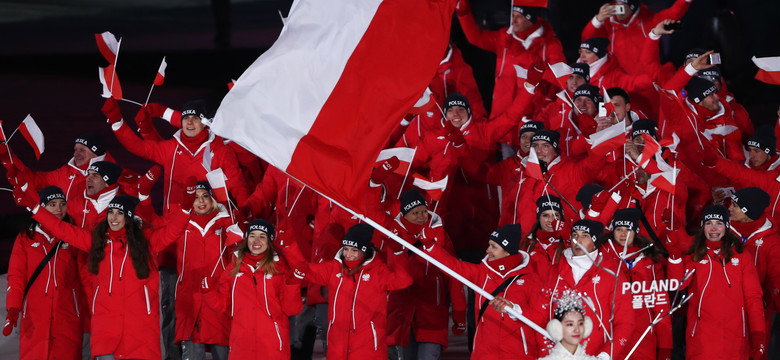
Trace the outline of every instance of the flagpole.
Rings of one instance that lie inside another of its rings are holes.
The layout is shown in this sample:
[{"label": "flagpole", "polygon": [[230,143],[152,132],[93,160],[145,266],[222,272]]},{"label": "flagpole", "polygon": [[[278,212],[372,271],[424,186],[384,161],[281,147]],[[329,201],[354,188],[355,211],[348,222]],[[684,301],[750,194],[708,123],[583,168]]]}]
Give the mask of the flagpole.
[{"label": "flagpole", "polygon": [[[138,102],[131,100],[127,99],[123,97],[123,98],[119,100],[124,101],[133,104],[143,107],[144,105]],[[113,95],[112,96],[113,98]]]},{"label": "flagpole", "polygon": [[627,180],[628,180],[629,177],[638,171],[640,167],[638,165],[633,171],[628,174],[624,175],[619,182],[616,183],[613,187],[608,190],[610,193],[615,189],[622,183]]},{"label": "flagpole", "polygon": [[118,58],[119,50],[121,45],[121,41],[122,39],[120,38],[117,44],[117,50],[113,66],[113,71],[110,85],[109,90],[112,94],[111,96],[113,97],[113,86],[114,78],[116,78],[117,77],[116,72],[116,65],[118,62]]},{"label": "flagpole", "polygon": [[152,92],[155,86],[153,81],[153,83],[151,87],[146,100],[143,106],[145,107],[148,103]]},{"label": "flagpole", "polygon": [[411,170],[411,167],[413,163],[416,153],[417,147],[415,147],[413,153],[412,158],[405,174],[396,199],[400,199],[401,194],[402,194],[405,183]]},{"label": "flagpole", "polygon": [[[17,127],[8,138],[7,137],[5,143],[7,144],[14,135],[16,132],[17,134],[17,132],[19,128]],[[9,152],[10,154],[10,150],[9,148]]]},{"label": "flagpole", "polygon": [[[0,135],[1,133],[4,140],[5,138],[4,145],[6,146],[12,166],[14,164],[13,160],[13,156],[9,147],[8,142],[10,139],[10,137],[6,139],[4,131],[2,124],[0,121]],[[15,129],[14,132],[10,135],[12,136],[16,131]],[[18,131],[18,126],[17,129]]]},{"label": "flagpole", "polygon": [[542,173],[542,178],[546,183],[549,186],[556,192],[559,196],[572,210],[575,214],[579,213],[579,211],[574,208],[572,204],[552,185],[546,177]]},{"label": "flagpole", "polygon": [[[364,215],[360,214],[312,188],[312,190],[339,206],[354,216],[370,225],[388,237],[392,239],[454,278],[470,288],[477,293],[484,297],[489,301],[494,299],[494,296],[465,278],[415,246],[405,241],[398,236]],[[520,313],[516,311],[511,307],[507,306],[503,309],[514,317],[552,341],[556,341],[542,328]]]}]

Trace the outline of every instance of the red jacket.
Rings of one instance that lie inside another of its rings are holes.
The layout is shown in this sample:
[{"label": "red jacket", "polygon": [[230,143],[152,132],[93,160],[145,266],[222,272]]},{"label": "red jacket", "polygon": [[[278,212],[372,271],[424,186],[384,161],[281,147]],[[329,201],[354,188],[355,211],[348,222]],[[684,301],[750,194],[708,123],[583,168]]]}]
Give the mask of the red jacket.
[{"label": "red jacket", "polygon": [[[634,325],[634,318],[631,308],[631,295],[622,292],[619,284],[627,281],[623,274],[619,274],[619,279],[601,268],[615,272],[619,264],[595,250],[595,260],[601,267],[591,265],[582,276],[579,281],[575,282],[571,263],[572,255],[571,249],[565,249],[564,258],[558,263],[557,270],[550,271],[547,282],[550,292],[548,296],[568,289],[572,289],[590,298],[596,310],[596,314],[589,308],[585,308],[585,315],[590,316],[593,322],[593,331],[587,339],[586,351],[589,355],[596,356],[603,352],[610,355],[610,343],[604,331],[605,327],[612,334],[614,341],[614,359],[623,359],[633,345],[628,340],[632,337]],[[546,307],[549,312],[548,319],[552,319],[554,308],[551,297]],[[609,318],[614,311],[614,326],[610,325]],[[618,286],[614,286],[617,280]]]},{"label": "red jacket", "polygon": [[780,304],[780,264],[777,260],[780,256],[780,238],[774,225],[767,217],[764,216],[750,223],[744,223],[732,222],[732,231],[742,238],[747,252],[751,257],[758,273],[759,281],[762,286],[765,311],[769,313],[777,312],[777,305]]},{"label": "red jacket", "polygon": [[[241,206],[249,195],[249,191],[246,186],[234,152],[224,144],[222,139],[209,130],[209,137],[198,149],[195,154],[191,153],[181,141],[181,129],[173,135],[173,139],[158,141],[142,140],[122,121],[112,125],[114,133],[121,144],[129,151],[135,155],[150,160],[163,166],[165,172],[164,185],[164,209],[169,210],[171,205],[177,203],[181,194],[184,183],[189,176],[194,176],[199,180],[206,180],[206,173],[214,169],[221,168],[227,178],[226,183],[229,191]],[[204,154],[207,149],[210,153],[210,168],[206,169],[205,164],[209,162],[204,160]]]},{"label": "red jacket", "polygon": [[235,265],[233,261],[221,274],[217,292],[211,292],[207,295],[209,304],[219,313],[225,313],[231,315],[230,344],[230,357],[238,359],[256,358],[260,353],[265,359],[290,359],[289,326],[288,317],[299,314],[303,305],[298,286],[285,283],[290,271],[286,263],[277,256],[273,261],[278,274],[265,274],[261,268],[256,269],[243,261],[236,276],[231,274]]},{"label": "red jacket", "polygon": [[[156,263],[153,258],[149,259],[149,277],[139,280],[128,256],[129,249],[124,235],[114,237],[108,233],[104,259],[99,264],[98,273],[92,277],[94,292],[88,296],[89,306],[92,314],[90,346],[92,356],[112,354],[117,358],[150,359],[160,359],[159,291],[159,276]],[[33,217],[52,233],[82,251],[89,252],[92,246],[92,232],[59,220],[47,211],[41,211],[39,206],[34,211]],[[150,252],[154,254],[173,241],[183,232],[188,217],[182,212],[175,211],[169,226],[152,231],[147,229],[144,234],[149,242]]]},{"label": "red jacket", "polygon": [[435,74],[428,87],[441,104],[446,97],[455,92],[459,93],[465,96],[469,101],[473,117],[477,119],[488,118],[471,66],[464,61],[461,51],[454,44],[450,44]]},{"label": "red jacket", "polygon": [[[469,42],[485,50],[492,52],[497,55],[495,82],[491,112],[493,114],[502,114],[512,104],[513,100],[521,90],[516,86],[518,74],[515,65],[528,70],[537,59],[546,64],[553,64],[561,62],[566,62],[560,41],[556,37],[553,28],[546,20],[539,18],[537,24],[523,34],[515,34],[507,28],[493,31],[481,30],[477,25],[471,13],[463,16],[458,16],[462,28]],[[545,79],[551,83],[557,83],[551,72],[547,72]]]},{"label": "red jacket", "polygon": [[[233,224],[229,215],[223,207],[203,228],[194,220],[190,220],[184,233],[176,242],[176,253],[178,278],[176,284],[176,301],[175,305],[176,319],[176,341],[191,340],[197,343],[222,345],[227,347],[230,322],[228,314],[223,311],[216,311],[210,307],[206,306],[200,292],[201,281],[204,277],[213,278],[219,278],[220,274],[228,268],[228,257],[225,253],[226,229]],[[191,219],[197,215],[191,213]]]},{"label": "red jacket", "polygon": [[661,21],[665,19],[671,19],[678,20],[683,17],[691,3],[687,0],[677,0],[674,5],[656,14],[652,13],[643,3],[639,8],[625,24],[612,17],[603,23],[599,24],[595,17],[583,28],[582,41],[592,37],[604,37],[610,40],[609,52],[616,54],[622,67],[632,74],[644,73],[646,69],[641,66],[641,62],[636,61],[636,56],[641,52],[644,41],[650,31]]},{"label": "red jacket", "polygon": [[659,96],[653,85],[652,79],[648,75],[643,73],[635,74],[630,74],[618,64],[619,58],[607,56],[606,61],[594,72],[594,64],[591,64],[591,77],[589,84],[599,87],[600,92],[613,87],[620,87],[629,93],[631,98],[632,108],[641,109],[651,118],[656,119],[659,100]]},{"label": "red jacket", "polygon": [[676,260],[669,260],[669,279],[681,279],[686,269],[695,271],[684,287],[690,284],[688,292],[694,294],[688,304],[686,339],[686,359],[747,359],[751,348],[748,340],[751,333],[757,332],[764,334],[765,328],[763,307],[761,301],[762,292],[757,273],[749,254],[745,252],[736,254],[728,262],[709,248],[703,259],[694,263],[690,254]]},{"label": "red jacket", "polygon": [[329,303],[327,336],[328,340],[327,357],[334,359],[387,359],[386,331],[387,311],[387,291],[402,289],[412,284],[412,279],[407,270],[406,260],[404,256],[388,255],[389,268],[379,260],[376,255],[364,262],[360,270],[351,276],[347,275],[340,260],[341,250],[333,261],[319,264],[309,264],[304,280],[327,287]]},{"label": "red jacket", "polygon": [[26,298],[22,298],[30,277],[46,255],[59,240],[50,235],[41,226],[36,226],[34,234],[31,238],[24,231],[17,236],[11,254],[7,278],[8,284],[6,299],[6,309],[15,308],[20,309],[20,341],[19,346],[21,359],[81,359],[83,330],[80,319],[86,310],[84,298],[78,278],[77,257],[79,250],[67,243],[63,243],[56,254],[48,262],[31,286]]},{"label": "red jacket", "polygon": [[[492,292],[508,279],[519,276],[499,294],[523,309],[522,315],[539,325],[544,325],[544,314],[541,310],[541,298],[539,290],[542,286],[541,280],[529,265],[530,258],[528,254],[523,252],[515,256],[520,256],[524,259],[518,266],[502,274],[497,270],[484,258],[481,264],[474,264],[458,260],[447,252],[443,247],[435,245],[426,249],[435,258],[451,269],[486,291]],[[474,337],[472,359],[538,359],[538,347],[537,341],[540,337],[537,332],[526,325],[492,309],[489,305],[478,322]],[[486,300],[483,296],[477,295],[475,301],[475,314],[479,314],[480,309]]]},{"label": "red jacket", "polygon": [[776,223],[780,218],[780,182],[776,173],[747,168],[738,162],[719,157],[715,166],[706,169],[714,170],[720,175],[725,177],[731,185],[738,189],[752,186],[759,187],[768,193],[771,199],[770,204],[766,211],[769,217]]},{"label": "red jacket", "polygon": [[[634,324],[632,336],[628,342],[629,346],[636,344],[646,329],[659,314],[665,315],[669,313],[671,299],[667,291],[660,291],[649,293],[635,293],[628,291],[632,297],[632,308],[634,316]],[[652,282],[666,279],[664,266],[666,260],[657,263],[643,253],[639,253],[626,260],[621,267],[621,272],[629,284],[634,284],[638,282],[645,286],[650,287]],[[661,348],[665,350],[666,354],[671,354],[672,348],[672,332],[671,317],[666,317],[653,327],[644,338],[632,357],[636,359],[655,360]],[[620,261],[620,254],[624,248],[612,240],[608,240],[602,247],[605,256],[610,256],[615,261]],[[639,249],[627,250],[629,254]],[[621,292],[627,287],[622,283]]]}]

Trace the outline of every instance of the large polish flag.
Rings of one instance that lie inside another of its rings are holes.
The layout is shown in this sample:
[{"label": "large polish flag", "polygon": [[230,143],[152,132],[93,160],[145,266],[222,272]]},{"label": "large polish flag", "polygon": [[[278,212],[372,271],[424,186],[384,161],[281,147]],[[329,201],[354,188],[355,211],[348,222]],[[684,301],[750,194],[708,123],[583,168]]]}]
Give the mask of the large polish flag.
[{"label": "large polish flag", "polygon": [[364,196],[374,161],[397,123],[420,98],[435,73],[448,43],[451,20],[456,0],[342,0],[338,1],[296,0],[292,5],[288,19],[277,41],[244,72],[223,100],[215,116],[212,130],[219,135],[232,140],[313,189],[357,211],[364,211]]},{"label": "large polish flag", "polygon": [[769,84],[780,85],[780,56],[772,57],[766,57],[758,58],[753,55],[752,60],[759,69],[759,70],[755,76],[756,79]]}]

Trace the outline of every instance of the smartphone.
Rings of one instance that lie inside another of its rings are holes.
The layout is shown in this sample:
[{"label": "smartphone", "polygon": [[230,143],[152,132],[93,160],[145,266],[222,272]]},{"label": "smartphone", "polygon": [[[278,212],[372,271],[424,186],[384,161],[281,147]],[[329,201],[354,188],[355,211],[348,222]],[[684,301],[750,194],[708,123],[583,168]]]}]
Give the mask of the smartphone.
[{"label": "smartphone", "polygon": [[599,102],[598,109],[598,116],[601,117],[606,117],[607,115],[607,111],[605,107],[605,103],[603,102]]},{"label": "smartphone", "polygon": [[612,15],[622,15],[626,13],[625,6],[626,5],[613,5],[612,8]]},{"label": "smartphone", "polygon": [[708,64],[721,64],[721,58],[719,53],[712,53],[714,54],[710,54],[709,57]]},{"label": "smartphone", "polygon": [[673,30],[677,31],[682,29],[682,23],[678,22],[674,23],[672,23],[664,25],[664,30]]}]

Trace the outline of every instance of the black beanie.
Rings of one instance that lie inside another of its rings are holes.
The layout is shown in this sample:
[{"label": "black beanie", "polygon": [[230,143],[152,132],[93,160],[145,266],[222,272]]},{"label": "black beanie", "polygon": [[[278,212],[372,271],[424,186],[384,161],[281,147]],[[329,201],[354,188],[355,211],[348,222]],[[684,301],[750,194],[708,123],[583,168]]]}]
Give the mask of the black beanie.
[{"label": "black beanie", "polygon": [[576,195],[575,200],[581,203],[584,209],[588,209],[592,201],[592,197],[602,191],[606,189],[598,184],[586,184],[580,188]]},{"label": "black beanie", "polygon": [[604,225],[600,222],[594,220],[588,219],[584,219],[576,222],[572,228],[572,234],[576,231],[584,231],[588,233],[591,237],[593,241],[597,248],[601,244],[598,241],[604,230]]},{"label": "black beanie", "polygon": [[577,100],[575,99],[582,96],[590,98],[597,106],[599,104],[600,100],[599,92],[599,88],[593,85],[588,84],[584,84],[577,88],[572,97],[572,100]]},{"label": "black beanie", "polygon": [[492,232],[490,236],[490,239],[502,247],[507,252],[511,255],[519,254],[519,247],[522,236],[521,224],[509,224],[501,227]]},{"label": "black beanie", "polygon": [[770,204],[770,195],[763,190],[757,187],[748,187],[736,191],[731,197],[732,202],[744,213],[752,220],[758,220]]},{"label": "black beanie", "polygon": [[251,221],[250,221],[247,227],[246,232],[247,236],[251,231],[261,231],[265,233],[270,241],[273,242],[275,235],[275,229],[273,224],[266,220],[262,219],[256,219]]},{"label": "black beanie", "polygon": [[374,229],[369,225],[365,223],[359,223],[349,228],[342,241],[342,245],[354,247],[366,254],[372,247],[372,240]]},{"label": "black beanie", "polygon": [[448,109],[454,106],[459,106],[463,107],[467,109],[469,115],[471,115],[471,110],[469,102],[467,98],[463,95],[456,92],[451,94],[445,99],[443,109],[444,113],[446,113]]},{"label": "black beanie", "polygon": [[617,0],[616,2],[620,3],[621,2],[627,4],[630,10],[634,13],[639,9],[640,3],[639,5],[639,0]]},{"label": "black beanie", "polygon": [[708,80],[698,77],[692,77],[689,81],[685,86],[685,90],[687,94],[687,98],[694,102],[695,104],[699,104],[702,100],[711,94],[717,92],[714,83]]},{"label": "black beanie", "polygon": [[109,186],[115,184],[118,180],[122,172],[122,168],[118,165],[112,162],[106,161],[100,161],[92,163],[87,170],[92,170],[98,173],[102,178]]},{"label": "black beanie", "polygon": [[536,204],[536,217],[538,221],[542,212],[548,210],[552,210],[557,211],[560,215],[558,220],[563,220],[563,213],[561,201],[558,197],[550,195],[543,195],[537,199]]},{"label": "black beanie", "polygon": [[512,11],[517,12],[521,14],[529,21],[534,24],[536,24],[538,20],[538,8],[534,7],[512,5]]},{"label": "black beanie", "polygon": [[589,82],[590,78],[590,67],[588,64],[584,63],[575,63],[571,65],[572,70],[572,74],[576,74],[581,76],[586,80],[584,81]]},{"label": "black beanie", "polygon": [[202,120],[208,118],[206,111],[206,104],[205,100],[192,100],[184,104],[181,111],[181,119],[183,120],[186,116],[193,115],[198,117]]},{"label": "black beanie", "polygon": [[87,133],[81,135],[76,138],[75,142],[83,145],[93,152],[96,156],[100,156],[105,154],[105,147],[102,136],[97,134],[91,133]]},{"label": "black beanie", "polygon": [[713,83],[720,82],[721,80],[721,75],[718,67],[717,66],[713,66],[713,67],[705,69],[699,71],[696,76],[699,77],[706,79]]},{"label": "black beanie", "polygon": [[634,208],[617,209],[613,215],[612,226],[613,230],[618,227],[627,227],[631,230],[638,234],[640,230],[640,223],[641,214],[640,209]]},{"label": "black beanie", "polygon": [[406,191],[401,195],[400,202],[400,209],[402,216],[405,215],[414,208],[420,206],[428,206],[426,199],[421,195],[417,189],[412,189],[407,191]]},{"label": "black beanie", "polygon": [[762,125],[756,130],[751,138],[747,141],[747,146],[751,146],[760,149],[772,157],[776,151],[776,147],[777,139],[774,133],[774,129],[767,125]]},{"label": "black beanie", "polygon": [[545,129],[540,130],[536,131],[531,140],[532,143],[538,140],[546,141],[551,144],[557,153],[559,152],[559,145],[560,135],[557,131],[553,130]]},{"label": "black beanie", "polygon": [[117,195],[109,202],[108,209],[117,209],[124,212],[124,215],[129,218],[132,218],[134,215],[134,211],[136,207],[140,200],[132,196],[122,194],[124,195]]},{"label": "black beanie", "polygon": [[710,220],[717,220],[725,223],[726,229],[730,228],[730,221],[728,209],[722,205],[712,205],[707,207],[703,211],[701,224],[703,227],[705,223]]},{"label": "black beanie", "polygon": [[51,185],[53,186],[48,186],[40,190],[39,193],[40,205],[45,207],[50,201],[57,199],[62,199],[67,201],[66,197],[64,193],[61,188]]},{"label": "black beanie", "polygon": [[690,59],[695,59],[707,52],[705,49],[699,48],[693,48],[686,53],[685,58],[686,61]]},{"label": "black beanie", "polygon": [[632,124],[631,135],[631,139],[635,138],[643,133],[645,133],[657,140],[656,124],[652,119],[642,118],[644,119],[639,119]]},{"label": "black beanie", "polygon": [[207,181],[198,181],[196,184],[196,190],[200,189],[203,190],[207,191],[210,195],[213,195],[212,187],[211,187],[209,182]]},{"label": "black beanie", "polygon": [[533,120],[525,122],[520,128],[519,131],[519,135],[523,136],[522,135],[527,132],[536,132],[539,130],[544,129],[544,123],[540,121]]},{"label": "black beanie", "polygon": [[610,42],[607,38],[599,37],[593,37],[586,40],[580,44],[580,49],[584,49],[589,50],[596,54],[599,58],[603,58],[607,53],[607,48]]}]

